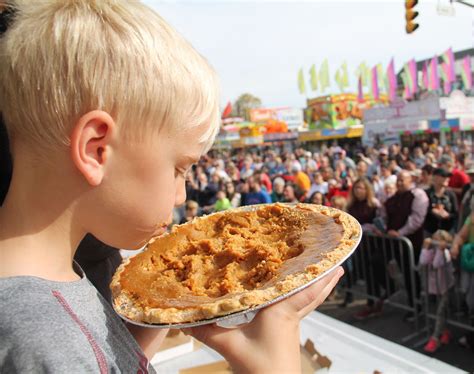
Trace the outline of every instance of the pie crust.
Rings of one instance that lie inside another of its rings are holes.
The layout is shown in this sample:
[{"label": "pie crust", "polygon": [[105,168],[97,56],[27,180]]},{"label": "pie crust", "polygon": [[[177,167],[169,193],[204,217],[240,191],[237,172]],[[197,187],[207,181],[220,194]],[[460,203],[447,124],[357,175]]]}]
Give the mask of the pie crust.
[{"label": "pie crust", "polygon": [[339,210],[312,204],[285,205],[277,203],[236,209],[197,218],[190,222],[173,228],[170,233],[151,240],[143,252],[125,260],[114,275],[111,285],[114,307],[119,314],[133,321],[154,324],[194,322],[232,313],[262,304],[305,284],[332,267],[346,256],[352,249],[361,233],[359,224],[353,217]]}]

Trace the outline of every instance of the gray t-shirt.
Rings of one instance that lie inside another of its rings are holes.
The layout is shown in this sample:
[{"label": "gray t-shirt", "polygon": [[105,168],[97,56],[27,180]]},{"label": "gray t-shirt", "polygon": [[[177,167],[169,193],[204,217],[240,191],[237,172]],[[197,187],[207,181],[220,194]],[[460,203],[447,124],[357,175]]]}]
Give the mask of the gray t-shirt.
[{"label": "gray t-shirt", "polygon": [[76,271],[83,279],[72,282],[57,282],[29,276],[23,276],[0,278],[0,373],[140,373],[155,372],[144,355],[140,347],[111,307],[85,277],[81,269],[76,264]]}]

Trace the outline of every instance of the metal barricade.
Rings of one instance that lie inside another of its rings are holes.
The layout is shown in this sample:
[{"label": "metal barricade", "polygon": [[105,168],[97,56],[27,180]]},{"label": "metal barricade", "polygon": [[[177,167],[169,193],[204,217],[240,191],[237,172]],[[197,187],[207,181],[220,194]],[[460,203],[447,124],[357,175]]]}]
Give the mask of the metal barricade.
[{"label": "metal barricade", "polygon": [[[383,302],[400,309],[413,313],[415,328],[414,333],[404,337],[402,341],[406,342],[420,335],[425,330],[420,327],[420,318],[422,310],[422,303],[420,299],[420,282],[416,267],[415,254],[411,241],[404,237],[380,236],[365,232],[359,246],[352,257],[349,264],[353,268],[348,270],[350,281],[346,286],[345,291],[375,302]],[[389,299],[394,293],[406,291],[406,302]],[[352,287],[352,283],[363,281],[367,289],[363,291],[356,287]]]}]

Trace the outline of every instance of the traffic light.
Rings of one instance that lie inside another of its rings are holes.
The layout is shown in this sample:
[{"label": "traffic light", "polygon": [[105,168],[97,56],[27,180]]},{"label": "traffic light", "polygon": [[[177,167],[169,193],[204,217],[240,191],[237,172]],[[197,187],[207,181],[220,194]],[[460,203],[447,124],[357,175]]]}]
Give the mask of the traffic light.
[{"label": "traffic light", "polygon": [[419,14],[418,12],[414,10],[415,6],[418,4],[418,0],[405,0],[405,5],[406,13],[405,11],[406,25],[406,33],[409,34],[413,33],[419,26],[419,24],[415,23],[414,20]]}]

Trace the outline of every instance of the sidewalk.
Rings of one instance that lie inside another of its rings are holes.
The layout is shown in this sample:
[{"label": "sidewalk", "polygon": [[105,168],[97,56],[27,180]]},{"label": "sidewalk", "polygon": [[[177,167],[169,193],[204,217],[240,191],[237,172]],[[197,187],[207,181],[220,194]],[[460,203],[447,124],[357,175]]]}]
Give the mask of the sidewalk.
[{"label": "sidewalk", "polygon": [[[404,312],[388,305],[384,306],[383,314],[379,317],[375,317],[362,321],[357,320],[352,316],[365,305],[365,300],[358,299],[345,308],[339,307],[340,299],[330,299],[319,307],[318,311],[350,325],[361,329],[396,343],[405,345],[409,348],[413,348],[412,345],[424,337],[422,336],[406,344],[402,343],[401,339],[406,336],[414,332],[413,324],[408,322],[403,321]],[[432,357],[468,372],[474,372],[474,354],[466,349],[457,344],[457,340],[463,334],[461,330],[451,329],[453,333],[454,337],[452,341],[449,345],[443,346],[433,355],[427,357]],[[414,349],[418,352],[425,354],[423,348],[424,344]]]}]

